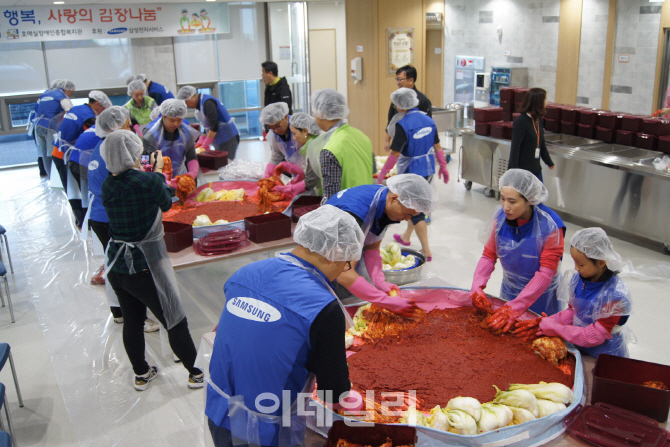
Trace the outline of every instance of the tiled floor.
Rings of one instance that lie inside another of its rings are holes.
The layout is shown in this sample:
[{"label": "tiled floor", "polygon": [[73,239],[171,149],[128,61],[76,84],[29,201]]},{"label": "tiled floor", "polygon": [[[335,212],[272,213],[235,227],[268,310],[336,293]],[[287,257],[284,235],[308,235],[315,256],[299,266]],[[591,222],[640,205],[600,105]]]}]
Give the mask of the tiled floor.
[{"label": "tiled floor", "polygon": [[[88,285],[88,279],[102,261],[77,235],[63,190],[52,190],[37,176],[37,167],[0,171],[0,223],[7,228],[15,271],[9,278],[17,323],[11,324],[7,308],[0,308],[0,339],[11,344],[26,407],[19,409],[9,367],[0,372],[0,381],[6,384],[19,446],[124,446],[157,445],[166,446],[203,445],[202,410],[202,392],[186,390],[186,371],[161,354],[160,335],[147,335],[147,356],[161,368],[160,376],[145,393],[137,393],[132,388],[132,373],[121,343],[121,326],[111,322],[103,288]],[[441,278],[458,286],[469,288],[473,272],[484,248],[478,240],[478,231],[498,204],[483,195],[483,188],[476,185],[469,192],[457,180],[457,160],[449,164],[451,179],[448,185],[435,184],[441,200],[428,231],[434,260],[424,268],[426,275]],[[670,313],[667,282],[625,279],[633,295],[635,310],[628,324],[637,337],[637,343],[629,348],[634,358],[669,364],[667,317]],[[613,243],[621,255],[638,265],[668,261],[666,255],[614,238]],[[186,303],[185,307],[193,337],[197,345],[202,334],[212,329],[213,316],[196,303]],[[262,142],[242,142],[238,157],[261,161],[269,159],[269,152]],[[497,295],[502,274],[499,267],[493,274],[487,290]],[[568,223],[567,241],[581,227]],[[562,269],[572,268],[572,261],[566,252]],[[204,301],[220,301],[222,296],[199,296]],[[184,295],[198,297],[192,290],[183,290]],[[418,241],[414,235],[411,246],[418,248]],[[404,224],[400,224],[395,232],[404,230]],[[386,243],[395,231],[389,230]]]}]

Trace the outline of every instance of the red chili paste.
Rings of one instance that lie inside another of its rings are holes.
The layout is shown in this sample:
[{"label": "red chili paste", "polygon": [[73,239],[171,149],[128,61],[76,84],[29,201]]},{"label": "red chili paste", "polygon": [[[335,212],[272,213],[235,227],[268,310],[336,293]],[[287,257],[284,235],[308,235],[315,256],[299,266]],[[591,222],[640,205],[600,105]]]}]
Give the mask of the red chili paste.
[{"label": "red chili paste", "polygon": [[[428,411],[437,405],[444,407],[454,396],[473,397],[483,403],[493,400],[496,392],[493,384],[506,391],[511,383],[535,384],[541,381],[562,383],[572,388],[574,377],[566,375],[555,366],[534,353],[531,347],[512,335],[505,334],[498,337],[480,326],[481,317],[475,316],[477,310],[468,306],[456,309],[434,310],[427,314],[420,324],[398,335],[367,343],[352,349],[358,351],[348,358],[350,377],[355,389],[365,395],[365,390],[375,390],[375,401],[381,402],[381,392],[416,390],[419,410]],[[571,355],[571,368],[574,372],[575,360]]]},{"label": "red chili paste", "polygon": [[[212,222],[222,219],[232,222],[242,220],[247,217],[256,216],[264,213],[259,212],[257,203],[250,202],[246,201],[229,201],[205,202],[194,205],[187,203],[185,206],[175,205],[163,215],[163,220],[168,221],[192,224],[198,215],[206,214]],[[284,209],[273,204],[273,211],[281,211]]]}]

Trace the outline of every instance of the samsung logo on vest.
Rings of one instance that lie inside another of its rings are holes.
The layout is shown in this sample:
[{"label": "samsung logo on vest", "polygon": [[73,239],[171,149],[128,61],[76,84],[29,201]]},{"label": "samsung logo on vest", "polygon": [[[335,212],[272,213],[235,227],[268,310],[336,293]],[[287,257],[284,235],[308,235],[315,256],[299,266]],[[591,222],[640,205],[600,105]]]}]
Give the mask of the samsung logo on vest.
[{"label": "samsung logo on vest", "polygon": [[428,135],[432,132],[432,128],[430,127],[426,127],[424,128],[423,128],[414,134],[413,139],[420,139]]},{"label": "samsung logo on vest", "polygon": [[274,307],[266,303],[256,299],[248,297],[237,297],[228,301],[226,305],[227,310],[233,315],[253,321],[264,322],[273,322],[279,320],[281,317],[281,313]]}]

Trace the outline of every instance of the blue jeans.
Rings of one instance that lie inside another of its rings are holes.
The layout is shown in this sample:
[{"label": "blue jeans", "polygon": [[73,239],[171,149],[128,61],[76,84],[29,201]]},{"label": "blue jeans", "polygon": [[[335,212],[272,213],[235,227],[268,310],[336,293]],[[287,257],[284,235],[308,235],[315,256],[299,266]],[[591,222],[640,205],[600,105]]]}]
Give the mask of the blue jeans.
[{"label": "blue jeans", "polygon": [[540,171],[539,173],[533,174],[542,182],[543,182],[543,178],[542,171]]}]

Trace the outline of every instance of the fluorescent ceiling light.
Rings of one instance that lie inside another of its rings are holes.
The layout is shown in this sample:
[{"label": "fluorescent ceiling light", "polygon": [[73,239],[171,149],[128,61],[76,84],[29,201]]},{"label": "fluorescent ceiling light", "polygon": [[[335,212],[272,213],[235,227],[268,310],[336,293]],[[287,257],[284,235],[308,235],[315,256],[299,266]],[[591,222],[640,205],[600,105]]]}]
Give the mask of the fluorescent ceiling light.
[{"label": "fluorescent ceiling light", "polygon": [[55,1],[52,3],[57,4],[64,4],[64,1]]}]

